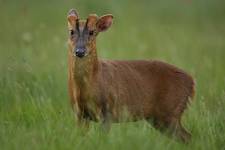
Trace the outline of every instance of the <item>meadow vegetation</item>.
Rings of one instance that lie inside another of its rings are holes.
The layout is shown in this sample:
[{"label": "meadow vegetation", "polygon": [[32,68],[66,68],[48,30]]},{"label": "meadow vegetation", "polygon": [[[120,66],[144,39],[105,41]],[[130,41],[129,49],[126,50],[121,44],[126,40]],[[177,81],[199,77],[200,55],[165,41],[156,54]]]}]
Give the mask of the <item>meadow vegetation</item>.
[{"label": "meadow vegetation", "polygon": [[[219,0],[172,0],[168,1],[162,0],[142,0],[138,1],[132,0],[97,0],[93,1],[83,0],[51,0],[45,1],[23,0],[19,1],[11,0],[0,0],[0,129],[0,149],[4,150],[11,149],[31,150],[42,149],[64,149],[87,150],[96,149],[103,150],[132,149],[136,150],[153,149],[164,150],[196,149],[200,150],[225,149],[225,18],[225,1]],[[99,123],[92,123],[89,130],[85,134],[77,127],[69,101],[67,86],[67,40],[68,36],[66,15],[70,8],[75,8],[80,12],[80,16],[85,19],[89,13],[97,13],[99,16],[111,12],[114,16],[114,24],[108,31],[99,35],[97,43],[98,57],[110,59],[158,59],[175,65],[192,74],[196,81],[196,94],[193,102],[183,117],[183,124],[192,134],[192,141],[187,145],[175,141],[161,134],[144,121],[129,123],[113,124],[111,130],[108,134],[102,133]]]}]

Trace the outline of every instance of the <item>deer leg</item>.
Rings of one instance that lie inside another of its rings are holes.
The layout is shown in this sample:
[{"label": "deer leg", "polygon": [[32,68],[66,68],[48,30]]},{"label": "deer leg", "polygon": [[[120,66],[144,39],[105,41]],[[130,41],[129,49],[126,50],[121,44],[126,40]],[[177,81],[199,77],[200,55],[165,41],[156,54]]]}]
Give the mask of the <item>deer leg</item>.
[{"label": "deer leg", "polygon": [[89,127],[90,122],[89,118],[86,117],[84,112],[78,112],[77,115],[76,119],[77,117],[76,121],[77,120],[78,127],[83,130],[87,130]]},{"label": "deer leg", "polygon": [[79,119],[78,122],[78,126],[82,128],[87,129],[89,128],[90,121],[87,119],[81,118],[83,119]]},{"label": "deer leg", "polygon": [[111,122],[110,115],[111,117],[110,113],[106,113],[101,122],[103,130],[106,132],[109,132],[111,127]]},{"label": "deer leg", "polygon": [[110,111],[106,106],[107,105],[103,105],[101,112],[102,112],[102,117],[101,121],[103,129],[105,132],[109,132],[111,127],[112,117],[111,119],[112,115]]},{"label": "deer leg", "polygon": [[186,130],[181,124],[180,121],[176,121],[178,122],[172,123],[170,124],[168,128],[171,132],[173,134],[180,140],[185,143],[188,143],[191,139],[191,134],[187,131]]},{"label": "deer leg", "polygon": [[167,135],[168,136],[172,136],[177,138],[182,141],[182,142],[187,143],[189,142],[191,138],[191,134],[184,129],[181,124],[179,120],[177,121],[167,121],[155,118],[152,119],[147,121],[150,122],[153,126],[154,127],[161,132]]}]

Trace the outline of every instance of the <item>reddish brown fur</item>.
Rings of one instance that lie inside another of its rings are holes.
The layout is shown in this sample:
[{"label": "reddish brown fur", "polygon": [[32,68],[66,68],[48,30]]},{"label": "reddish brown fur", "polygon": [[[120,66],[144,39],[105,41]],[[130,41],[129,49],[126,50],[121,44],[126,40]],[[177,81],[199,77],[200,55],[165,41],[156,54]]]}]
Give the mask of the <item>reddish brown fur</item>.
[{"label": "reddish brown fur", "polygon": [[162,131],[166,130],[173,133],[185,142],[190,138],[190,134],[180,124],[182,114],[187,105],[189,98],[192,98],[194,94],[194,82],[191,76],[182,70],[172,65],[160,61],[142,60],[123,61],[109,60],[102,60],[97,57],[96,48],[96,40],[94,39],[89,46],[90,54],[83,58],[79,59],[73,56],[73,50],[75,43],[69,39],[69,82],[68,82],[71,101],[72,106],[77,114],[79,121],[86,120],[90,120],[108,122],[109,120],[113,122],[119,122],[125,107],[133,121],[134,120],[145,119],[152,122],[153,126]]}]

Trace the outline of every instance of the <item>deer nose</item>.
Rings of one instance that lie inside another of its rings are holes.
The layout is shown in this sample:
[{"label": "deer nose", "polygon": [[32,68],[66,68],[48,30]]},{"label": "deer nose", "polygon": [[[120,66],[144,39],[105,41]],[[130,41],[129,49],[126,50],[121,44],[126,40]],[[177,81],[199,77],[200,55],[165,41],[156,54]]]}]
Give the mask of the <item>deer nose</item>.
[{"label": "deer nose", "polygon": [[78,57],[82,58],[85,54],[85,49],[81,48],[77,48],[79,49],[76,49],[76,53],[75,53],[77,57]]}]

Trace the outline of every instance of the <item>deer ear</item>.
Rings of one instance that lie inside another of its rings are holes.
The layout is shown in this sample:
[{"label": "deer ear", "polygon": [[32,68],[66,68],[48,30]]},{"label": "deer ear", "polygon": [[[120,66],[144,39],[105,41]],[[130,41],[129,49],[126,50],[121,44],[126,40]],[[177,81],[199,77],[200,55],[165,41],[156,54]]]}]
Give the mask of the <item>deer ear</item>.
[{"label": "deer ear", "polygon": [[89,30],[93,30],[95,27],[96,23],[98,19],[98,16],[95,14],[90,14],[87,19],[87,25]]},{"label": "deer ear", "polygon": [[107,30],[112,24],[113,20],[113,16],[110,14],[102,16],[101,16],[97,22],[97,24],[96,24],[98,32],[102,32]]},{"label": "deer ear", "polygon": [[75,27],[76,23],[76,20],[80,18],[79,17],[77,11],[75,9],[71,9],[68,13],[67,20],[68,18],[68,26],[70,29]]}]

